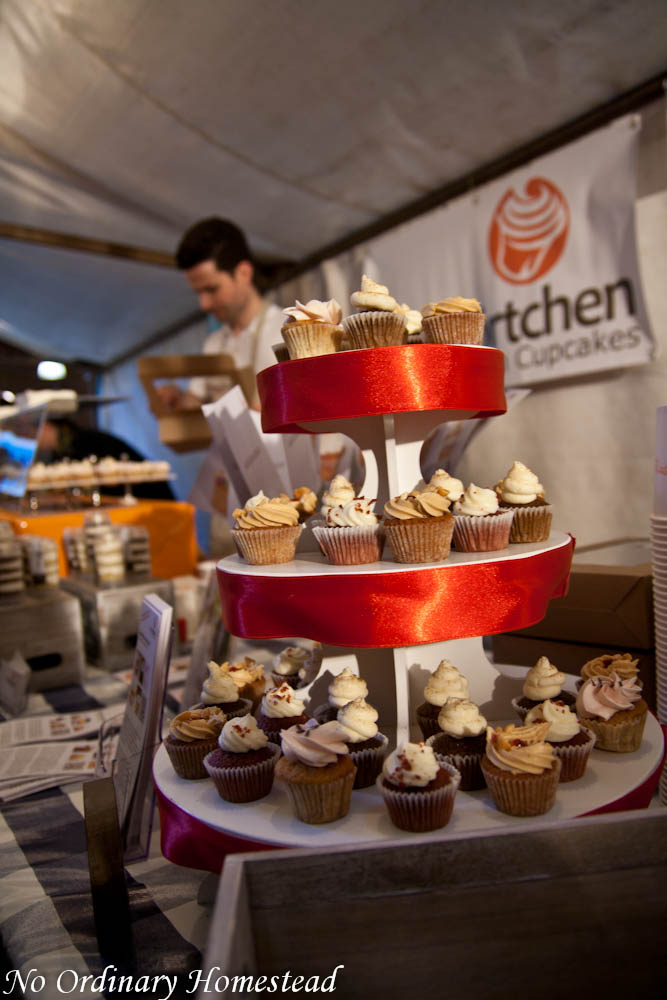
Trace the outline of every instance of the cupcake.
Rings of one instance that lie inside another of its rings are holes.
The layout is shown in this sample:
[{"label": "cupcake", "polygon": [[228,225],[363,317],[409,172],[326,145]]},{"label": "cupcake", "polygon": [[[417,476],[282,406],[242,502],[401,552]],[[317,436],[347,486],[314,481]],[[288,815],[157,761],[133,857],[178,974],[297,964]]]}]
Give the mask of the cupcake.
[{"label": "cupcake", "polygon": [[307,720],[304,702],[297,697],[292,687],[284,681],[280,686],[269,690],[262,699],[257,716],[257,721],[260,728],[265,731],[269,739],[275,744],[280,745],[281,731],[297,724],[304,724]]},{"label": "cupcake", "polygon": [[524,543],[548,540],[552,518],[552,507],[544,498],[544,488],[534,473],[521,462],[515,461],[504,478],[495,486],[501,510],[509,510],[514,512],[510,537],[512,543]]},{"label": "cupcake", "polygon": [[229,675],[236,685],[239,698],[251,700],[253,712],[256,708],[266,688],[266,680],[263,666],[247,655],[243,661],[235,664],[224,663],[220,665],[220,670]]},{"label": "cupcake", "polygon": [[445,490],[429,490],[418,492],[404,493],[386,503],[384,509],[385,516],[383,523],[387,540],[392,550],[396,562],[411,563],[443,561],[449,557],[455,518],[449,512],[450,503]]},{"label": "cupcake", "polygon": [[326,524],[313,526],[313,533],[324,555],[330,563],[338,565],[358,565],[376,562],[381,559],[384,542],[384,531],[378,517],[373,511],[374,500],[357,497],[341,506],[329,507]]},{"label": "cupcake", "polygon": [[609,676],[595,676],[585,681],[577,694],[576,703],[577,714],[587,728],[595,734],[597,749],[621,753],[628,753],[640,749],[648,708],[647,704],[641,697],[641,683],[635,678],[622,679],[618,674],[613,673]]},{"label": "cupcake", "polygon": [[365,680],[353,673],[347,666],[339,674],[334,677],[328,687],[328,703],[317,707],[313,713],[315,719],[322,724],[337,719],[339,709],[356,699],[365,699],[368,694],[368,688]]},{"label": "cupcake", "polygon": [[449,822],[453,809],[455,794],[460,782],[459,772],[445,761],[438,761],[432,748],[424,743],[408,743],[388,756],[376,782],[392,822],[398,828],[412,832],[426,832],[442,828]]},{"label": "cupcake", "polygon": [[291,687],[296,689],[300,684],[299,671],[311,656],[311,651],[297,646],[287,646],[273,660],[272,675],[273,683],[277,686],[287,682]]},{"label": "cupcake", "polygon": [[635,679],[638,674],[638,658],[633,658],[631,653],[604,654],[588,661],[580,668],[581,678],[579,686],[586,680],[599,676],[610,677],[612,673],[616,673],[622,680]]},{"label": "cupcake", "polygon": [[394,298],[390,295],[386,286],[377,283],[363,274],[360,290],[353,293],[351,297],[351,304],[358,312],[347,317],[343,322],[343,329],[350,341],[353,349],[362,349],[404,344],[407,338],[406,320],[403,315],[395,311],[398,304]]},{"label": "cupcake", "polygon": [[340,349],[343,333],[341,325],[342,309],[334,299],[324,302],[312,299],[304,305],[297,300],[295,306],[283,310],[287,318],[281,329],[281,333],[287,347],[290,359],[311,357],[334,353]]},{"label": "cupcake", "polygon": [[548,699],[557,700],[568,706],[573,707],[575,703],[575,696],[563,690],[565,675],[543,655],[526,674],[523,684],[523,693],[521,697],[512,699],[512,706],[521,719],[525,719],[529,710]]},{"label": "cupcake", "polygon": [[535,722],[548,722],[549,727],[546,733],[546,739],[553,747],[555,755],[561,760],[560,783],[576,780],[582,776],[596,740],[595,736],[591,730],[582,725],[574,712],[566,705],[558,701],[547,700],[529,710],[524,723],[529,725]]},{"label": "cupcake", "polygon": [[308,519],[314,513],[317,506],[317,494],[311,489],[307,487],[298,487],[293,493],[292,502],[295,506],[302,522]]},{"label": "cupcake", "polygon": [[204,760],[205,770],[212,779],[221,798],[234,803],[255,801],[268,795],[272,787],[275,765],[280,755],[280,748],[269,741],[265,733],[258,727],[255,719],[249,715],[225,722],[218,739],[218,747],[207,754]]},{"label": "cupcake", "polygon": [[416,714],[418,723],[425,739],[440,732],[440,727],[438,721],[440,711],[449,698],[468,699],[468,683],[465,677],[447,659],[443,659],[428,680],[424,689],[424,695],[425,701],[417,707]]},{"label": "cupcake", "polygon": [[486,751],[481,764],[483,774],[493,801],[499,810],[512,816],[535,816],[544,814],[553,807],[560,776],[561,762],[554,754],[552,745],[546,742],[545,737],[550,725],[546,722],[517,727],[511,724],[505,728],[488,728]]},{"label": "cupcake", "polygon": [[447,495],[447,499],[452,503],[460,499],[463,493],[463,485],[462,481],[449,475],[448,471],[441,469],[437,469],[431,477],[425,489],[444,489]]},{"label": "cupcake", "polygon": [[294,559],[297,542],[302,529],[297,508],[288,498],[277,498],[269,499],[261,492],[248,500],[244,508],[234,510],[235,526],[231,533],[239,552],[248,563],[255,565],[264,565],[289,562]]},{"label": "cupcake", "polygon": [[348,812],[356,770],[336,721],[320,726],[312,720],[307,726],[293,726],[283,731],[281,741],[283,756],[276,766],[276,778],[282,781],[297,818],[303,822],[311,824],[320,824],[332,822],[345,816]]},{"label": "cupcake", "polygon": [[393,311],[405,319],[407,337],[412,341],[416,342],[422,331],[422,315],[420,310],[413,309],[406,303],[401,304],[397,304]]},{"label": "cupcake", "polygon": [[239,697],[238,688],[228,671],[229,663],[221,665],[211,660],[208,664],[208,677],[204,680],[200,697],[200,701],[194,708],[216,707],[225,713],[227,718],[234,718],[247,714],[251,708],[251,703],[249,699]]},{"label": "cupcake", "polygon": [[461,773],[460,790],[471,791],[485,788],[485,781],[481,769],[481,760],[485,753],[487,721],[472,701],[462,698],[448,698],[438,714],[437,722],[440,731],[427,739],[427,744],[432,747],[437,757],[445,760]]},{"label": "cupcake", "polygon": [[203,759],[217,747],[218,738],[226,720],[225,714],[216,707],[190,709],[179,714],[171,721],[168,734],[164,741],[165,748],[176,773],[184,779],[193,780],[207,777]]},{"label": "cupcake", "polygon": [[342,738],[347,745],[351,759],[357,770],[353,788],[364,788],[373,785],[380,772],[388,743],[387,737],[379,732],[377,726],[378,712],[361,697],[349,702],[338,710],[337,721],[342,733]]},{"label": "cupcake", "polygon": [[320,509],[321,515],[326,519],[331,508],[342,506],[355,499],[356,492],[354,486],[343,474],[338,474],[333,477],[328,488],[322,496],[322,505]]},{"label": "cupcake", "polygon": [[478,552],[495,551],[506,548],[509,543],[513,512],[500,510],[497,496],[493,490],[481,488],[471,483],[460,498],[453,505],[454,520],[452,545],[457,551]]},{"label": "cupcake", "polygon": [[454,297],[434,302],[430,302],[422,308],[422,324],[425,341],[430,343],[449,344],[467,344],[478,345],[482,343],[485,321],[485,316],[482,311],[480,303],[475,299]]}]

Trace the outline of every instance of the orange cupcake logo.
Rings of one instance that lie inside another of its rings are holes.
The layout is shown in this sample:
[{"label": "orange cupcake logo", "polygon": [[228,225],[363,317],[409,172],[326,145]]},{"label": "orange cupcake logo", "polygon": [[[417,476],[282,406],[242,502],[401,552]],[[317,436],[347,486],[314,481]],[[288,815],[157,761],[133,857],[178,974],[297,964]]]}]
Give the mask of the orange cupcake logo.
[{"label": "orange cupcake logo", "polygon": [[525,185],[524,194],[519,194],[511,187],[501,198],[494,212],[489,229],[488,247],[491,263],[498,276],[510,283],[519,285],[532,283],[549,272],[561,257],[567,240],[570,219],[567,201],[558,187],[544,177],[530,178]]}]

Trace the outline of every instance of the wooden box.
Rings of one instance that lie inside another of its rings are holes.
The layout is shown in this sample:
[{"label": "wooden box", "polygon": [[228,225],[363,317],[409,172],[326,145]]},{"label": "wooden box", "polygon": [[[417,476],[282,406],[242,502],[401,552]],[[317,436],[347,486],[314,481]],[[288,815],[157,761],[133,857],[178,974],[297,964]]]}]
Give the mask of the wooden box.
[{"label": "wooden box", "polygon": [[10,658],[17,649],[28,663],[32,671],[29,690],[36,692],[82,682],[85,667],[83,630],[81,606],[76,598],[63,592],[58,587],[42,586],[31,588],[20,594],[4,597],[0,601],[0,658]]},{"label": "wooden box", "polygon": [[[430,842],[423,837],[405,838],[379,846],[289,850],[227,856],[220,882],[198,996],[204,998],[205,978],[210,971],[209,993],[237,977],[268,977],[263,986],[268,990],[274,975],[279,986],[286,971],[293,977],[318,977],[347,1000],[442,997],[452,1000],[504,1000],[519,989],[543,998],[657,996],[664,987],[667,902],[667,811],[658,808],[646,812],[619,813],[558,823],[517,819],[516,830]],[[233,988],[254,996],[248,979]]]}]

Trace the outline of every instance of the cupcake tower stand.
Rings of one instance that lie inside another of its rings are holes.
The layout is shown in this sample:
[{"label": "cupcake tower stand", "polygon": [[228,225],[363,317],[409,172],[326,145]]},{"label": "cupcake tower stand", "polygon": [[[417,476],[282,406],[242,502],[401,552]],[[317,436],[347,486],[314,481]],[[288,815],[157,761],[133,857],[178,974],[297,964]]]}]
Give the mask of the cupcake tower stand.
[{"label": "cupcake tower stand", "polygon": [[[370,702],[380,711],[379,726],[390,738],[390,746],[421,735],[411,722],[429,673],[446,656],[468,679],[470,695],[490,721],[509,721],[511,697],[519,692],[524,669],[491,665],[484,652],[481,636],[525,627],[542,619],[550,599],[565,594],[574,544],[571,536],[553,530],[547,542],[515,545],[496,553],[452,553],[445,563],[403,565],[392,561],[390,552],[380,562],[363,566],[332,566],[317,552],[298,552],[294,563],[252,567],[233,555],[218,564],[223,619],[231,634],[255,639],[303,636],[326,644],[320,677],[311,684],[311,706],[326,701],[326,680],[345,665],[354,667],[368,681]],[[264,370],[258,378],[264,431],[285,433],[341,431],[357,442],[364,455],[367,477],[360,494],[376,498],[378,512],[389,498],[412,488],[420,481],[419,456],[424,438],[443,421],[504,414],[504,354],[486,346],[408,345],[289,361]],[[173,860],[212,868],[216,862],[215,835],[220,834],[220,851],[263,846],[318,846],[414,837],[392,827],[376,789],[355,790],[349,815],[334,824],[312,827],[295,820],[279,784],[264,801],[236,806],[221,802],[210,781],[188,782],[176,777],[162,748],[154,767],[163,819],[163,850]],[[662,731],[649,715],[643,744],[638,752],[622,756],[594,751],[585,777],[559,788],[557,804],[547,817],[557,821],[593,811],[647,805],[663,751]],[[453,817],[444,831],[420,836],[434,838],[526,822],[497,812],[486,791],[458,794]],[[213,848],[196,859],[198,836]],[[240,848],[226,837],[244,838]]]}]

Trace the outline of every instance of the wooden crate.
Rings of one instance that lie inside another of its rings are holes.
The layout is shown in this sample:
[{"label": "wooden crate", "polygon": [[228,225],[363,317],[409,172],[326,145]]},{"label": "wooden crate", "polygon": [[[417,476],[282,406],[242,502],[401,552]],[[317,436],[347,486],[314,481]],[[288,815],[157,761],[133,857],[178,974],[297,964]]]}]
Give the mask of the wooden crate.
[{"label": "wooden crate", "polygon": [[526,991],[541,998],[664,996],[667,918],[667,811],[657,808],[646,812],[618,813],[557,823],[517,820],[516,830],[434,842],[400,840],[377,846],[279,851],[227,856],[219,886],[203,971],[219,968],[212,976],[266,975],[330,976],[338,965],[334,992],[347,999],[378,997],[384,1000],[436,997],[451,1000],[491,1000]]}]

